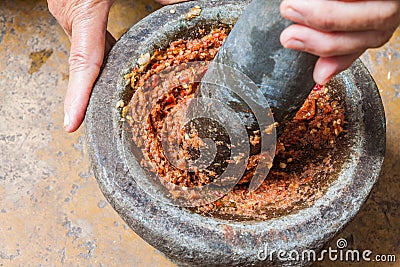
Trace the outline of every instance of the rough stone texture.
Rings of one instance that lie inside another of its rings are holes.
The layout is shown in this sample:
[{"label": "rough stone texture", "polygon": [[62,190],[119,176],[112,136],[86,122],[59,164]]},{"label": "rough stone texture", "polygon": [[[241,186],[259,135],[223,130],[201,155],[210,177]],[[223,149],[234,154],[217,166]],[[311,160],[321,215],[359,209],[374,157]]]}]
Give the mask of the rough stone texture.
[{"label": "rough stone texture", "polygon": [[[133,230],[144,239],[176,262],[182,265],[223,266],[262,265],[266,264],[279,266],[290,264],[302,265],[306,262],[282,261],[277,259],[261,261],[257,258],[257,252],[265,246],[271,249],[288,251],[310,249],[318,250],[338,232],[356,213],[368,195],[379,174],[385,147],[385,123],[382,104],[375,84],[366,69],[359,61],[336,79],[338,86],[344,88],[351,146],[342,146],[341,156],[345,159],[344,167],[338,171],[337,181],[331,185],[325,195],[308,208],[286,216],[262,222],[234,222],[202,217],[187,210],[158,201],[146,194],[137,184],[137,178],[143,176],[144,172],[129,150],[130,141],[123,138],[124,134],[119,127],[119,115],[115,107],[125,89],[123,76],[142,54],[153,51],[157,47],[164,47],[171,39],[191,31],[195,24],[212,24],[229,21],[238,16],[243,6],[234,1],[199,1],[177,5],[175,14],[169,13],[170,7],[163,8],[135,25],[116,45],[111,52],[104,69],[94,89],[87,115],[87,134],[89,153],[96,177],[107,199]],[[183,17],[195,3],[202,7],[202,15],[188,22]]]},{"label": "rough stone texture", "polygon": [[[0,199],[0,266],[174,266],[171,262],[137,236],[120,218],[103,197],[91,172],[85,147],[82,130],[72,135],[65,134],[62,129],[63,111],[62,102],[68,78],[68,39],[46,10],[46,2],[42,0],[2,0],[0,4]],[[336,248],[336,238],[347,238],[350,248],[369,249],[376,254],[396,254],[400,259],[400,164],[400,68],[400,46],[400,29],[384,48],[369,51],[362,57],[378,84],[385,106],[387,122],[387,150],[382,173],[368,200],[354,219],[332,242],[331,247]],[[114,35],[119,36],[138,20],[156,8],[153,1],[130,0],[117,2],[110,14],[109,28]],[[31,67],[30,53],[50,50],[54,52],[34,74],[27,74]],[[330,262],[326,260],[317,266],[349,266],[344,262]],[[366,266],[398,266],[398,264],[372,263]],[[364,262],[354,266],[365,266]]]}]

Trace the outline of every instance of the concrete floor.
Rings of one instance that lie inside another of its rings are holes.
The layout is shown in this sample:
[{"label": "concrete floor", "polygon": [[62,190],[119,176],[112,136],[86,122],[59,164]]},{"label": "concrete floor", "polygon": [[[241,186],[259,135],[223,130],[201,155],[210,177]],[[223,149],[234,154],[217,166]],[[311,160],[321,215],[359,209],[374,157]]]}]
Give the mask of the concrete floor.
[{"label": "concrete floor", "polygon": [[[69,42],[62,30],[48,12],[45,0],[1,0],[0,5],[0,197],[0,266],[174,266],[171,262],[130,230],[104,199],[90,170],[82,129],[73,134],[65,134],[62,127],[63,115],[63,100],[68,78],[68,60]],[[363,56],[381,91],[387,115],[387,154],[381,176],[369,199],[355,219],[337,237],[346,238],[352,249],[369,249],[375,254],[396,254],[398,263],[386,264],[376,262],[376,266],[400,266],[400,126],[400,29],[389,44],[380,49],[370,51]],[[153,1],[145,0],[116,1],[110,15],[109,30],[117,37],[137,21],[159,7]],[[315,266],[346,266],[346,263],[331,263],[326,261]],[[336,247],[336,239],[332,243],[332,248]]]}]

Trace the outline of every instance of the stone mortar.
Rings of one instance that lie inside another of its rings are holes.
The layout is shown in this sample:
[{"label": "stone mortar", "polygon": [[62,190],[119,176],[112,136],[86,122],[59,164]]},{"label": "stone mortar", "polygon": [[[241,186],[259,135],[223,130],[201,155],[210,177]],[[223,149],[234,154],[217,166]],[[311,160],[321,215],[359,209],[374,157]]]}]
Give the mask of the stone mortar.
[{"label": "stone mortar", "polygon": [[[140,55],[167,46],[170,41],[187,35],[199,24],[204,25],[231,24],[235,22],[248,1],[215,1],[206,0],[188,2],[165,7],[153,13],[132,27],[117,43],[112,50],[94,87],[86,117],[86,129],[87,145],[94,174],[104,195],[118,213],[133,230],[146,241],[181,266],[246,266],[251,265],[290,266],[301,266],[309,263],[306,259],[299,261],[281,261],[277,258],[262,260],[258,258],[258,252],[265,247],[271,250],[300,251],[307,249],[319,250],[353,218],[368,196],[379,175],[385,152],[385,119],[383,106],[375,83],[361,61],[355,62],[350,69],[337,76],[333,81],[342,91],[346,107],[350,145],[344,146],[340,155],[344,160],[335,180],[329,187],[326,193],[311,206],[284,216],[264,221],[232,221],[206,217],[191,212],[186,209],[159,202],[148,195],[135,183],[135,178],[144,175],[140,166],[124,147],[128,145],[123,139],[119,119],[119,113],[115,107],[126,90],[123,77],[136,62]],[[184,15],[195,5],[201,6],[202,12],[200,16],[189,21],[184,19]],[[126,161],[131,161],[129,170]],[[176,11],[173,15],[171,9]]]}]

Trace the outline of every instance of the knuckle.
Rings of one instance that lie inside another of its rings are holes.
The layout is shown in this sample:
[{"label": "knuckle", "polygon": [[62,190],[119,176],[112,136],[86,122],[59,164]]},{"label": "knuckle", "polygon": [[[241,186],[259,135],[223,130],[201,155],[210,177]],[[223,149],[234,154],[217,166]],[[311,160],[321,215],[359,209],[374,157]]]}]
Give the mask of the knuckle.
[{"label": "knuckle", "polygon": [[[319,8],[315,8],[310,11],[309,19],[309,23],[314,25],[316,28],[327,31],[331,31],[331,30],[336,28],[337,26],[338,20],[331,14],[335,14],[337,12],[334,8],[334,7],[331,3],[327,3],[323,2],[319,3],[320,7]],[[324,12],[319,11],[324,9]]]},{"label": "knuckle", "polygon": [[54,4],[52,1],[47,1],[47,4],[49,12],[54,16],[55,16],[55,12],[56,12]]},{"label": "knuckle", "polygon": [[70,72],[78,72],[94,68],[96,69],[100,69],[101,65],[101,63],[94,61],[96,62],[91,62],[90,59],[89,54],[82,51],[71,51],[71,53],[69,59],[69,68]]},{"label": "knuckle", "polygon": [[53,1],[49,0],[47,3],[49,12],[56,18],[60,18],[60,11],[61,11],[59,7],[55,1]]},{"label": "knuckle", "polygon": [[47,2],[49,12],[55,17],[58,18],[62,17],[66,8],[67,8],[66,3],[65,1],[49,0]]},{"label": "knuckle", "polygon": [[400,1],[386,1],[388,2],[381,6],[383,7],[379,10],[379,13],[375,16],[374,21],[374,29],[380,31],[391,30],[389,31],[394,32],[397,27],[399,26],[400,22]]},{"label": "knuckle", "polygon": [[335,37],[330,37],[332,38],[327,38],[327,39],[323,44],[321,47],[320,56],[327,57],[334,55],[338,50],[337,42]]},{"label": "knuckle", "polygon": [[382,14],[381,21],[387,25],[392,25],[399,22],[400,16],[400,3],[397,1],[388,1],[388,2],[385,9],[383,9]]},{"label": "knuckle", "polygon": [[71,35],[71,31],[72,27],[71,24],[72,18],[69,16],[68,12],[69,8],[67,5],[65,1],[49,0],[47,2],[49,11],[52,15],[66,32],[69,36]]},{"label": "knuckle", "polygon": [[330,30],[334,29],[336,26],[336,21],[331,18],[332,17],[327,16],[323,16],[318,20],[319,24],[320,25],[318,25],[320,29],[329,31]]},{"label": "knuckle", "polygon": [[383,31],[378,31],[375,36],[374,41],[372,45],[373,48],[376,48],[381,46],[388,42],[391,38],[393,33],[391,30],[387,30]]}]

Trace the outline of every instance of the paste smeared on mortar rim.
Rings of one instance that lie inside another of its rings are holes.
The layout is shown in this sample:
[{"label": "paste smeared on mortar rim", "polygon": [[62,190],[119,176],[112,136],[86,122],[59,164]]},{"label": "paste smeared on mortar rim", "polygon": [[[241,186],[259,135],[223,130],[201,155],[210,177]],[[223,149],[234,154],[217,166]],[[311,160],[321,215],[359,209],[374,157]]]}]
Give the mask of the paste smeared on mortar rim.
[{"label": "paste smeared on mortar rim", "polygon": [[[195,212],[208,216],[260,219],[265,219],[289,212],[311,204],[323,194],[327,187],[326,178],[333,174],[335,162],[332,157],[339,139],[343,137],[343,126],[345,122],[343,101],[327,87],[316,85],[293,120],[287,124],[284,132],[278,140],[273,166],[264,182],[256,191],[248,193],[248,185],[259,160],[260,154],[251,154],[243,177],[233,190],[213,203],[191,209]],[[166,181],[178,185],[189,187],[208,184],[218,177],[224,170],[224,165],[229,164],[229,139],[224,138],[223,130],[214,131],[220,133],[212,137],[222,153],[228,157],[213,162],[211,167],[201,170],[197,169],[177,168],[168,161],[162,146],[161,132],[168,115],[177,105],[185,105],[185,102],[194,97],[199,84],[192,81],[202,79],[209,62],[213,59],[227,36],[227,29],[217,28],[208,33],[203,29],[198,30],[202,38],[185,40],[181,39],[174,41],[164,50],[158,50],[151,55],[146,53],[138,60],[138,64],[125,78],[136,94],[141,94],[140,89],[149,81],[154,83],[153,89],[155,96],[160,89],[158,81],[152,77],[174,66],[193,61],[205,61],[204,69],[182,69],[180,74],[167,76],[175,86],[171,86],[165,94],[161,95],[149,113],[144,115],[140,123],[134,123],[127,114],[128,108],[132,113],[141,110],[140,101],[132,102],[126,107],[123,102],[117,103],[117,107],[122,109],[122,117],[128,119],[135,142],[142,150],[146,160],[141,163],[150,167]],[[178,153],[183,160],[198,155],[199,148],[204,145],[196,129],[196,124],[208,123],[215,130],[218,126],[209,121],[199,121],[192,122],[192,127],[183,127],[180,136],[176,136],[175,140],[179,145]],[[260,133],[256,131],[249,136],[250,147],[256,147],[260,141]],[[170,125],[175,122],[165,124]]]}]

